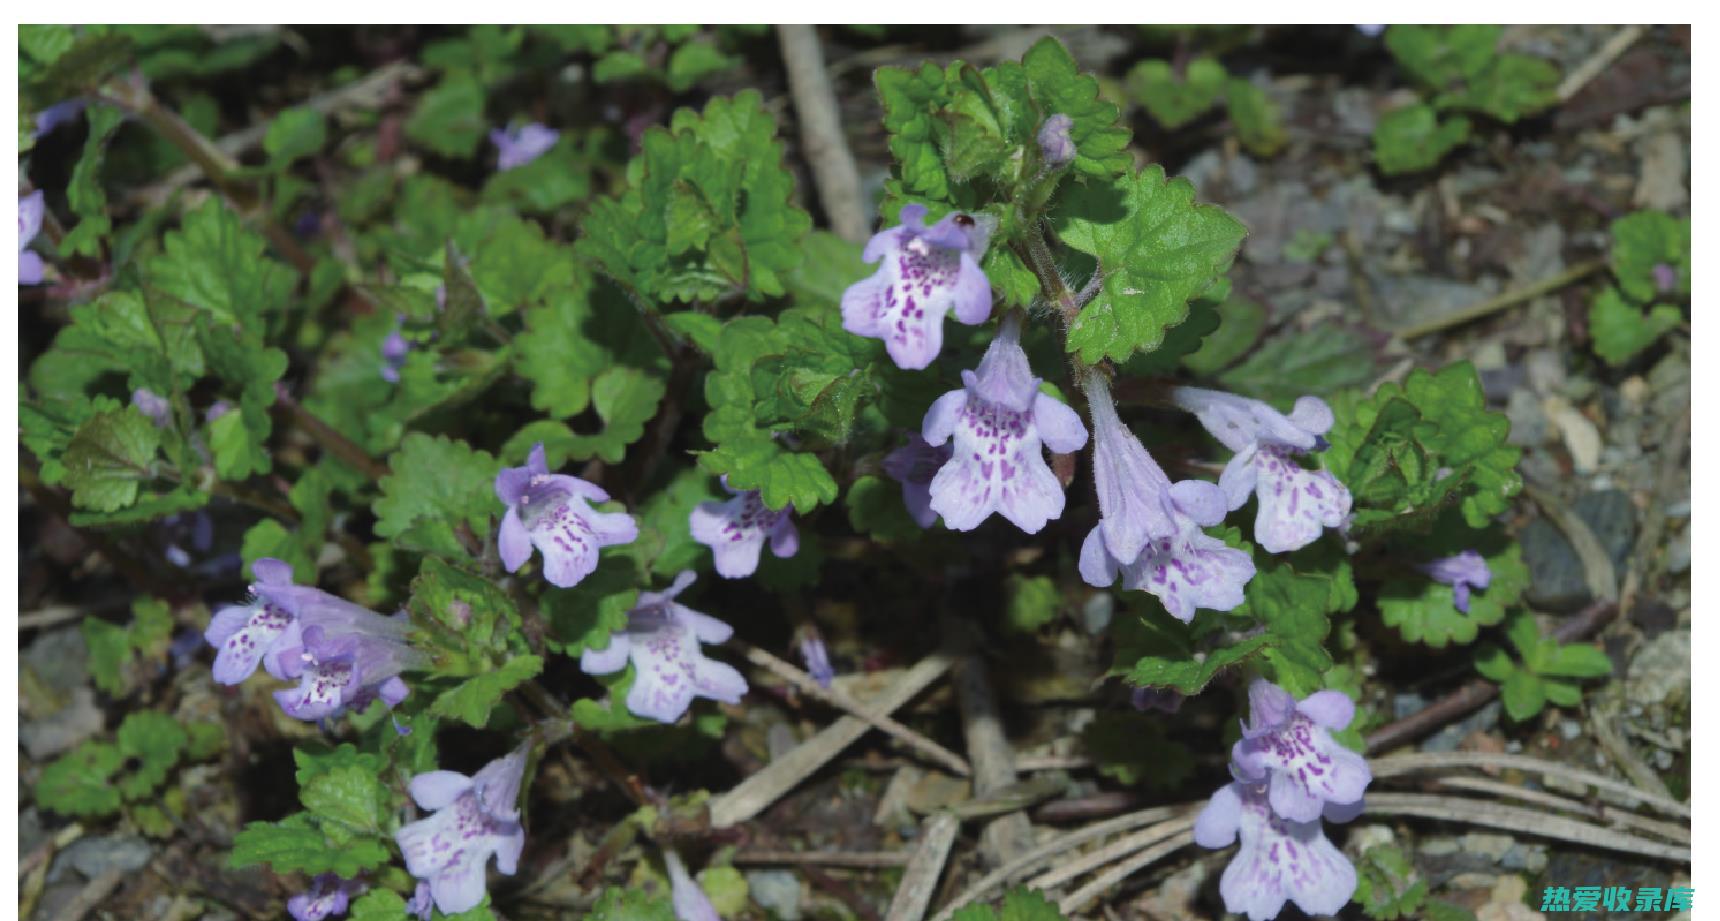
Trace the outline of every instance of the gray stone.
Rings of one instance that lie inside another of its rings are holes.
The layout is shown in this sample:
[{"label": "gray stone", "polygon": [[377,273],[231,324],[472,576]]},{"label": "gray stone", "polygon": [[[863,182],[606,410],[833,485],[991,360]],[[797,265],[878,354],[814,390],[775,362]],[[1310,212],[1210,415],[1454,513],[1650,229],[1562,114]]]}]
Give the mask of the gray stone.
[{"label": "gray stone", "polygon": [[57,691],[67,693],[88,683],[87,650],[80,628],[73,626],[51,631],[42,635],[25,650],[20,660],[22,667],[31,669],[44,684]]},{"label": "gray stone", "polygon": [[1513,389],[1507,399],[1505,411],[1511,425],[1508,440],[1511,444],[1527,447],[1539,446],[1546,441],[1548,433],[1548,421],[1542,406],[1542,401],[1528,389]]},{"label": "gray stone", "polygon": [[801,916],[801,882],[795,873],[784,870],[755,870],[745,874],[752,900],[780,921],[797,921]]},{"label": "gray stone", "polygon": [[88,686],[73,689],[66,704],[48,716],[22,724],[19,728],[19,738],[31,758],[40,761],[68,751],[101,731],[104,726],[104,716],[96,705],[94,693]]},{"label": "gray stone", "polygon": [[1691,538],[1689,529],[1684,529],[1674,536],[1667,547],[1666,566],[1669,574],[1678,575],[1685,573],[1690,569],[1691,559]]},{"label": "gray stone", "polygon": [[[1545,519],[1535,519],[1520,534],[1524,560],[1531,576],[1527,597],[1532,605],[1554,611],[1573,611],[1591,600],[1581,561],[1573,547],[1560,531]],[[1622,573],[1636,535],[1636,510],[1627,493],[1617,490],[1605,490],[1586,494],[1571,504],[1572,511],[1588,525],[1612,561],[1616,573]]]},{"label": "gray stone", "polygon": [[103,837],[88,837],[77,840],[60,852],[48,874],[49,881],[58,882],[69,869],[74,869],[89,880],[111,871],[129,873],[139,870],[149,862],[153,851],[149,843],[141,837],[126,835],[112,835]]},{"label": "gray stone", "polygon": [[1412,692],[1394,694],[1392,699],[1393,715],[1394,719],[1404,719],[1427,706],[1427,699],[1419,694]]},{"label": "gray stone", "polygon": [[1644,645],[1631,660],[1626,672],[1625,689],[1626,698],[1631,702],[1646,707],[1661,704],[1676,693],[1689,691],[1691,683],[1691,633],[1685,630],[1673,630],[1661,634]]},{"label": "gray stone", "polygon": [[1472,733],[1478,731],[1488,731],[1498,726],[1502,706],[1496,699],[1462,721],[1449,725],[1422,743],[1421,750],[1429,752],[1451,752],[1456,751],[1461,742]]},{"label": "gray stone", "polygon": [[1538,874],[1545,869],[1548,859],[1546,846],[1526,844],[1518,842],[1506,851],[1500,861],[1501,868],[1512,870],[1520,870]]}]

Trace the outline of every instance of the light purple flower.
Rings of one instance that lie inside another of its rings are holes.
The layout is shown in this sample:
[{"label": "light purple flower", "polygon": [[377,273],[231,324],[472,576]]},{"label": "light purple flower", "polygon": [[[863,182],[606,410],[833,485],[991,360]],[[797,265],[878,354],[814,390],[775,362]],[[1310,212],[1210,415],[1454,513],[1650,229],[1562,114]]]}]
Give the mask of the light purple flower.
[{"label": "light purple flower", "polygon": [[303,627],[300,647],[283,647],[276,655],[283,678],[300,678],[299,687],[275,691],[273,696],[288,715],[308,722],[329,719],[346,712],[359,712],[379,698],[391,709],[408,696],[408,688],[399,675],[401,671],[427,666],[429,657],[405,643],[400,637],[409,627],[404,612],[394,618],[378,618],[381,623],[371,625],[376,629],[331,633],[322,625]]},{"label": "light purple flower", "polygon": [[1453,603],[1457,610],[1468,614],[1472,589],[1485,590],[1490,585],[1491,577],[1490,569],[1481,554],[1474,550],[1465,550],[1457,555],[1434,560],[1416,567],[1434,581],[1451,586],[1453,590]]},{"label": "light purple flower", "polygon": [[1076,146],[1071,136],[1073,122],[1070,116],[1058,112],[1049,117],[1042,125],[1037,135],[1037,140],[1043,160],[1048,167],[1055,168],[1065,165],[1074,159],[1077,153]]},{"label": "light purple flower", "polygon": [[291,566],[279,560],[264,557],[252,564],[256,580],[250,587],[252,598],[244,604],[225,607],[215,614],[203,637],[217,652],[212,675],[217,684],[236,685],[254,673],[260,662],[273,677],[284,679],[298,676],[304,629],[319,626],[325,639],[356,633],[387,636],[402,641],[410,628],[403,617],[388,618],[314,587],[293,585]]},{"label": "light purple flower", "polygon": [[677,921],[720,921],[720,917],[700,885],[691,876],[677,853],[666,848],[663,854],[671,885],[671,902]]},{"label": "light purple flower", "polygon": [[609,495],[601,488],[576,477],[549,473],[542,443],[534,447],[525,466],[502,469],[495,481],[495,493],[507,507],[498,538],[499,553],[508,572],[515,572],[531,557],[533,545],[544,555],[544,578],[557,587],[570,588],[596,569],[601,547],[631,543],[637,537],[637,524],[628,514],[593,511],[587,503],[608,501]]},{"label": "light purple flower", "polygon": [[498,171],[505,171],[528,164],[553,148],[559,137],[559,132],[536,122],[531,122],[523,125],[490,131],[490,140],[498,151]]},{"label": "light purple flower", "polygon": [[694,540],[711,547],[716,571],[725,578],[743,578],[756,572],[764,544],[768,540],[773,554],[779,558],[792,558],[799,549],[799,534],[788,507],[776,511],[766,508],[758,490],[738,491],[728,487],[725,476],[723,486],[733,495],[729,500],[701,502],[689,515],[689,530]]},{"label": "light purple flower", "polygon": [[384,340],[380,348],[383,365],[379,374],[387,383],[398,383],[400,379],[400,371],[412,349],[411,343],[404,337],[399,322]]},{"label": "light purple flower", "polygon": [[1005,320],[976,371],[962,371],[963,388],[948,392],[933,403],[923,420],[922,434],[928,445],[941,446],[953,438],[952,456],[930,483],[930,506],[952,530],[971,531],[995,511],[1031,535],[1062,514],[1065,502],[1063,487],[1044,460],[1041,444],[1060,454],[1077,451],[1087,442],[1087,431],[1074,409],[1038,391],[1040,380],[1032,375],[1026,354],[1019,345],[1019,318],[1014,315]]},{"label": "light purple flower", "polygon": [[1187,623],[1199,607],[1227,611],[1243,603],[1243,588],[1256,571],[1249,555],[1207,534],[1201,529],[1221,522],[1226,508],[1222,492],[1211,483],[1189,480],[1173,484],[1135,436],[1121,422],[1104,379],[1094,373],[1085,385],[1094,431],[1093,470],[1102,519],[1088,535],[1080,551],[1079,570],[1085,581],[1096,587],[1111,586],[1120,576],[1126,589],[1148,591],[1160,600],[1171,615]]},{"label": "light purple flower", "polygon": [[428,883],[430,896],[443,914],[458,914],[479,905],[486,893],[485,869],[490,856],[495,854],[497,870],[505,875],[515,874],[526,836],[519,820],[518,801],[528,752],[524,747],[487,765],[470,778],[453,771],[439,770],[416,775],[409,783],[409,792],[420,807],[434,813],[401,828],[395,836],[411,875]]},{"label": "light purple flower", "polygon": [[667,591],[659,593],[641,593],[625,629],[611,634],[609,646],[601,650],[585,649],[580,664],[587,674],[600,675],[621,671],[631,659],[637,673],[625,702],[634,715],[671,724],[684,714],[696,696],[736,704],[747,691],[746,681],[734,667],[704,657],[700,643],[723,643],[733,634],[730,625],[673,601],[696,577],[691,570],[680,573]]},{"label": "light purple flower", "polygon": [[835,673],[829,658],[827,647],[815,631],[810,631],[800,639],[799,650],[810,676],[822,687],[828,689],[834,680]]},{"label": "light purple flower", "polygon": [[19,285],[40,285],[44,278],[44,264],[41,255],[27,248],[39,233],[44,220],[45,205],[43,190],[38,190],[19,199],[18,227],[19,253]]},{"label": "light purple flower", "polygon": [[38,113],[35,119],[34,137],[38,139],[76,118],[86,106],[86,101],[81,98],[72,98],[52,105]]},{"label": "light purple flower", "polygon": [[1657,263],[1652,269],[1657,291],[1663,294],[1670,293],[1678,288],[1679,281],[1679,272],[1674,266],[1664,263]]},{"label": "light purple flower", "polygon": [[985,321],[991,313],[991,287],[978,262],[986,251],[994,219],[953,212],[928,229],[923,222],[928,209],[917,203],[901,207],[898,226],[876,233],[868,243],[862,255],[867,264],[883,261],[875,274],[848,287],[841,300],[844,329],[854,334],[884,340],[887,353],[902,369],[922,369],[929,365],[941,350],[944,315],[953,310],[958,321],[972,326]]},{"label": "light purple flower", "polygon": [[1311,822],[1318,818],[1325,803],[1344,807],[1360,801],[1372,777],[1364,757],[1334,741],[1329,732],[1343,730],[1353,719],[1355,706],[1348,696],[1336,690],[1317,691],[1298,703],[1292,695],[1272,683],[1259,678],[1249,688],[1250,718],[1232,751],[1234,770],[1240,779],[1255,783],[1269,783],[1271,807],[1277,814],[1292,822]]},{"label": "light purple flower", "polygon": [[1218,440],[1235,452],[1218,481],[1232,511],[1244,505],[1251,492],[1260,500],[1253,535],[1262,548],[1272,553],[1293,551],[1317,540],[1325,527],[1339,527],[1350,513],[1352,499],[1348,489],[1327,471],[1304,469],[1292,455],[1325,447],[1322,437],[1333,425],[1333,414],[1325,402],[1309,395],[1298,400],[1288,417],[1263,402],[1223,392],[1179,386],[1171,392],[1174,404],[1195,414],[1204,427]]},{"label": "light purple flower", "polygon": [[223,399],[219,399],[208,407],[205,412],[205,422],[212,422],[232,411],[234,407],[230,401]]},{"label": "light purple flower", "polygon": [[327,918],[336,917],[347,913],[350,895],[356,888],[356,882],[343,880],[330,873],[325,873],[316,877],[310,890],[291,897],[286,905],[293,921],[322,921]]},{"label": "light purple flower", "polygon": [[137,388],[132,392],[131,404],[148,417],[157,427],[166,428],[171,425],[171,405],[167,399],[146,388]]},{"label": "light purple flower", "polygon": [[[1325,837],[1318,812],[1313,820],[1302,822],[1288,820],[1272,812],[1264,784],[1234,781],[1219,789],[1195,820],[1194,839],[1201,846],[1214,849],[1226,847],[1240,837],[1240,848],[1221,876],[1220,889],[1227,911],[1244,915],[1251,921],[1265,921],[1276,918],[1288,900],[1310,915],[1334,915],[1350,901],[1358,880],[1352,863]],[[1335,810],[1327,817],[1339,822],[1353,817],[1356,810]]]},{"label": "light purple flower", "polygon": [[912,518],[921,528],[929,528],[937,519],[939,514],[931,509],[930,485],[937,473],[952,458],[953,446],[948,444],[932,447],[918,432],[910,433],[908,442],[892,451],[884,458],[882,466],[886,474],[901,483],[903,502]]},{"label": "light purple flower", "polygon": [[434,905],[430,885],[423,881],[419,881],[411,899],[407,901],[406,908],[407,912],[423,921],[430,921]]}]

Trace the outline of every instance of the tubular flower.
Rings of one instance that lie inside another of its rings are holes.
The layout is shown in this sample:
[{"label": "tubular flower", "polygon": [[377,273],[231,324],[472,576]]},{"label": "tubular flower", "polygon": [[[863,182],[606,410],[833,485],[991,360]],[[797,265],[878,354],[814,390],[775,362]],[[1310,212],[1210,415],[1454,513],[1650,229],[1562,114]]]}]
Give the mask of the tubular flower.
[{"label": "tubular flower", "polygon": [[274,697],[288,715],[306,721],[329,719],[349,711],[360,711],[379,698],[391,709],[408,696],[408,688],[399,675],[402,670],[424,667],[429,657],[401,641],[409,625],[403,612],[395,618],[376,617],[370,628],[334,633],[320,624],[302,628],[302,646],[282,649],[277,656],[281,677],[301,679],[297,688],[274,691]]},{"label": "tubular flower", "polygon": [[533,545],[544,555],[544,576],[551,584],[564,588],[572,587],[596,569],[601,547],[631,543],[638,536],[635,520],[625,513],[605,513],[591,509],[589,503],[609,500],[604,489],[576,477],[549,473],[542,443],[534,447],[525,466],[502,469],[495,481],[496,496],[508,506],[498,536],[499,553],[508,572],[516,572],[531,556]]},{"label": "tubular flower", "polygon": [[875,275],[851,285],[842,296],[843,328],[856,335],[882,339],[892,360],[903,369],[922,369],[929,365],[941,351],[944,315],[953,310],[958,321],[972,326],[985,321],[991,313],[991,288],[978,262],[985,254],[994,220],[954,212],[928,228],[923,223],[928,210],[921,204],[907,204],[899,212],[900,225],[874,234],[862,254],[867,263],[881,263]]},{"label": "tubular flower", "polygon": [[1457,610],[1465,613],[1469,612],[1471,589],[1485,590],[1491,582],[1491,573],[1484,558],[1475,550],[1466,550],[1456,555],[1435,560],[1416,567],[1434,581],[1453,587],[1453,603]]},{"label": "tubular flower", "polygon": [[946,393],[932,404],[923,421],[922,435],[933,448],[953,439],[952,458],[941,467],[929,486],[930,506],[953,531],[973,530],[995,511],[1031,535],[1062,514],[1065,502],[1063,488],[1041,454],[1041,444],[1058,453],[1072,453],[1085,445],[1088,433],[1074,409],[1038,391],[1040,380],[1032,375],[1026,354],[1019,345],[1019,319],[1013,316],[1005,321],[976,371],[962,371],[964,388]]},{"label": "tubular flower", "polygon": [[[1264,784],[1234,781],[1219,789],[1195,820],[1194,840],[1204,848],[1223,848],[1240,838],[1240,848],[1221,876],[1220,889],[1227,911],[1244,915],[1251,921],[1266,921],[1277,917],[1288,900],[1310,915],[1334,914],[1347,904],[1356,889],[1357,877],[1352,863],[1325,837],[1318,812],[1311,821],[1296,822],[1273,813]],[[1355,810],[1333,810],[1328,817],[1337,822],[1353,817]]]},{"label": "tubular flower", "polygon": [[669,589],[661,593],[641,593],[624,630],[613,633],[608,647],[601,650],[586,649],[582,654],[580,666],[587,674],[600,675],[621,671],[631,659],[637,674],[626,699],[627,707],[634,715],[671,724],[684,714],[696,696],[736,704],[748,689],[745,679],[732,666],[706,658],[699,644],[725,642],[734,632],[727,624],[677,603],[674,599],[694,581],[696,575],[688,570],[679,574]]},{"label": "tubular flower", "polygon": [[19,253],[18,260],[19,285],[37,285],[42,283],[44,278],[44,264],[40,255],[28,249],[29,245],[39,233],[43,222],[45,209],[44,194],[40,189],[19,199],[17,220]]},{"label": "tubular flower", "polygon": [[253,598],[245,604],[229,606],[217,612],[203,636],[217,651],[212,677],[219,683],[232,686],[246,680],[261,663],[269,674],[278,678],[296,677],[297,673],[287,674],[303,651],[303,630],[319,626],[327,639],[358,632],[385,636],[402,641],[410,627],[403,617],[388,618],[314,587],[293,585],[291,566],[279,560],[264,557],[252,565],[256,580],[250,587]]},{"label": "tubular flower", "polygon": [[440,770],[419,774],[409,782],[409,792],[418,805],[433,814],[402,827],[395,835],[410,874],[428,883],[430,896],[442,914],[458,914],[479,905],[486,893],[485,868],[492,853],[501,874],[514,875],[526,836],[519,820],[518,801],[526,759],[524,748],[489,763],[471,778],[452,771]]},{"label": "tubular flower", "polygon": [[1266,680],[1256,680],[1249,688],[1250,718],[1232,752],[1234,771],[1240,779],[1268,786],[1271,807],[1278,815],[1292,822],[1315,822],[1325,805],[1350,806],[1360,801],[1371,779],[1371,771],[1362,756],[1337,743],[1329,733],[1347,727],[1354,715],[1354,704],[1344,693],[1333,690],[1319,691],[1298,702],[1292,695]]},{"label": "tubular flower", "polygon": [[1088,534],[1081,549],[1079,569],[1086,582],[1097,587],[1110,586],[1121,576],[1125,588],[1150,592],[1162,602],[1168,612],[1186,624],[1198,608],[1229,610],[1243,603],[1243,588],[1255,572],[1250,556],[1201,531],[1222,521],[1225,511],[1224,495],[1214,485],[1194,480],[1173,483],[1118,417],[1107,384],[1095,374],[1085,384],[1094,428],[1093,469],[1101,513],[1100,523]]},{"label": "tubular flower", "polygon": [[357,886],[354,882],[342,880],[329,872],[316,877],[309,891],[293,896],[287,903],[288,912],[295,921],[317,921],[346,914],[350,896]]},{"label": "tubular flower", "polygon": [[1253,535],[1262,548],[1273,554],[1296,550],[1318,539],[1324,527],[1340,527],[1351,510],[1352,498],[1347,488],[1327,471],[1304,469],[1292,455],[1323,448],[1323,434],[1331,429],[1334,415],[1324,401],[1310,396],[1299,399],[1288,417],[1262,402],[1222,392],[1181,386],[1172,390],[1173,403],[1194,414],[1213,437],[1235,452],[1218,481],[1232,511],[1242,506],[1252,491],[1260,501]]},{"label": "tubular flower", "polygon": [[752,575],[757,569],[763,545],[768,540],[773,554],[780,558],[794,557],[799,547],[799,535],[788,508],[773,510],[766,508],[758,490],[738,491],[728,487],[726,477],[722,483],[732,496],[730,500],[703,502],[689,516],[690,533],[694,540],[711,547],[717,573],[726,578],[742,578]]},{"label": "tubular flower", "polygon": [[885,473],[901,484],[903,501],[912,519],[922,528],[929,528],[939,516],[931,507],[930,485],[937,473],[952,457],[953,447],[947,444],[936,447],[930,446],[918,432],[910,433],[908,443],[892,451],[885,457],[882,465]]},{"label": "tubular flower", "polygon": [[531,122],[520,126],[490,131],[490,141],[498,150],[498,171],[505,171],[529,164],[553,148],[559,137],[559,132],[536,122]]}]

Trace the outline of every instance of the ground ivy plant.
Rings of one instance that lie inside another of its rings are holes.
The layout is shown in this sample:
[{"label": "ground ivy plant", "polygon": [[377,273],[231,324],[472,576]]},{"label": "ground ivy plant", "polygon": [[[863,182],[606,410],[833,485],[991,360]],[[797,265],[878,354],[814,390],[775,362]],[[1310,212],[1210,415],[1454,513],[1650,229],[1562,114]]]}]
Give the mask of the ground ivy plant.
[{"label": "ground ivy plant", "polygon": [[[20,43],[28,111],[76,97],[89,132],[68,186],[19,202],[36,242],[19,256],[23,283],[50,286],[71,308],[24,378],[20,403],[26,486],[67,503],[71,522],[130,548],[191,546],[211,560],[210,515],[242,520],[224,577],[180,551],[184,580],[206,579],[213,613],[179,604],[200,635],[223,712],[295,723],[288,810],[240,829],[228,860],[295,879],[294,916],[486,918],[539,844],[531,792],[562,745],[577,745],[636,809],[603,844],[606,855],[646,842],[639,873],[666,882],[667,897],[615,887],[596,899],[593,917],[709,917],[735,899],[736,872],[713,865],[694,878],[680,855],[708,851],[709,793],[676,782],[749,703],[733,645],[757,619],[724,602],[749,582],[785,599],[811,592],[840,555],[869,579],[920,579],[959,562],[1007,585],[1007,624],[1028,634],[1056,615],[1063,572],[1114,604],[1102,641],[1140,706],[1170,710],[1216,683],[1232,691],[1244,723],[1230,773],[1194,826],[1198,844],[1238,848],[1220,886],[1226,906],[1254,917],[1337,911],[1356,893],[1358,871],[1321,829],[1354,816],[1371,777],[1356,728],[1373,723],[1356,678],[1378,654],[1470,644],[1504,624],[1516,657],[1489,646],[1478,660],[1517,717],[1573,698],[1604,659],[1541,637],[1517,605],[1527,574],[1499,519],[1521,486],[1504,416],[1487,408],[1475,370],[1461,362],[1372,388],[1250,352],[1263,317],[1231,295],[1227,275],[1247,228],[1158,165],[1137,163],[1121,113],[1057,40],[1041,40],[1016,61],[879,68],[874,77],[893,163],[871,239],[850,243],[814,227],[766,100],[749,91],[678,109],[624,144],[605,127],[555,128],[490,106],[493,88],[545,56],[583,54],[607,80],[691,81],[727,65],[727,33],[478,28],[436,47],[429,88],[404,120],[405,141],[430,157],[497,159],[477,188],[390,163],[363,137],[334,149],[323,119],[296,108],[275,115],[259,165],[205,163],[214,192],[188,192],[118,227],[100,181],[115,125],[137,119],[182,155],[202,152],[193,114],[165,108],[147,65],[163,40],[122,29],[23,27]],[[175,768],[219,755],[220,734],[146,712],[46,767],[36,788],[43,807],[81,818],[144,810]],[[1447,112],[1522,113],[1518,58],[1493,54],[1497,37],[1392,30],[1392,45]],[[145,599],[128,626],[97,622],[85,628],[107,693],[135,693],[132,664],[161,662],[174,613]],[[1617,276],[1626,297],[1652,301],[1667,262],[1686,292],[1689,276],[1662,227],[1621,232]],[[1130,714],[1107,716],[1086,734],[1107,775],[1132,783],[1194,759],[1143,753]],[[332,200],[305,184],[309,159],[333,157],[348,169]],[[283,234],[278,219],[308,204],[341,234]],[[832,680],[829,656],[811,631],[800,645],[814,678]],[[1016,893],[1002,917],[1056,917],[1039,896]],[[1009,547],[1037,548],[1039,567],[1005,572]],[[1370,881],[1365,900],[1403,903]]]}]

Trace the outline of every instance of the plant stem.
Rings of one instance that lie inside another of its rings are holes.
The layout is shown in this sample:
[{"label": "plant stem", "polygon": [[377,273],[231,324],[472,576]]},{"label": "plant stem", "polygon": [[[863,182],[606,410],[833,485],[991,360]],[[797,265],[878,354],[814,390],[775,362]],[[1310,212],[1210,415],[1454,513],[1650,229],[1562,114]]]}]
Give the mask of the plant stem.
[{"label": "plant stem", "polygon": [[379,480],[389,472],[388,467],[374,458],[361,446],[316,416],[291,397],[284,386],[276,385],[277,403],[288,411],[297,427],[306,432],[323,447],[372,480]]},{"label": "plant stem", "polygon": [[1397,338],[1405,341],[1465,324],[1559,289],[1605,268],[1608,264],[1607,258],[1596,258],[1578,264],[1561,273],[1460,310],[1398,331]]}]

